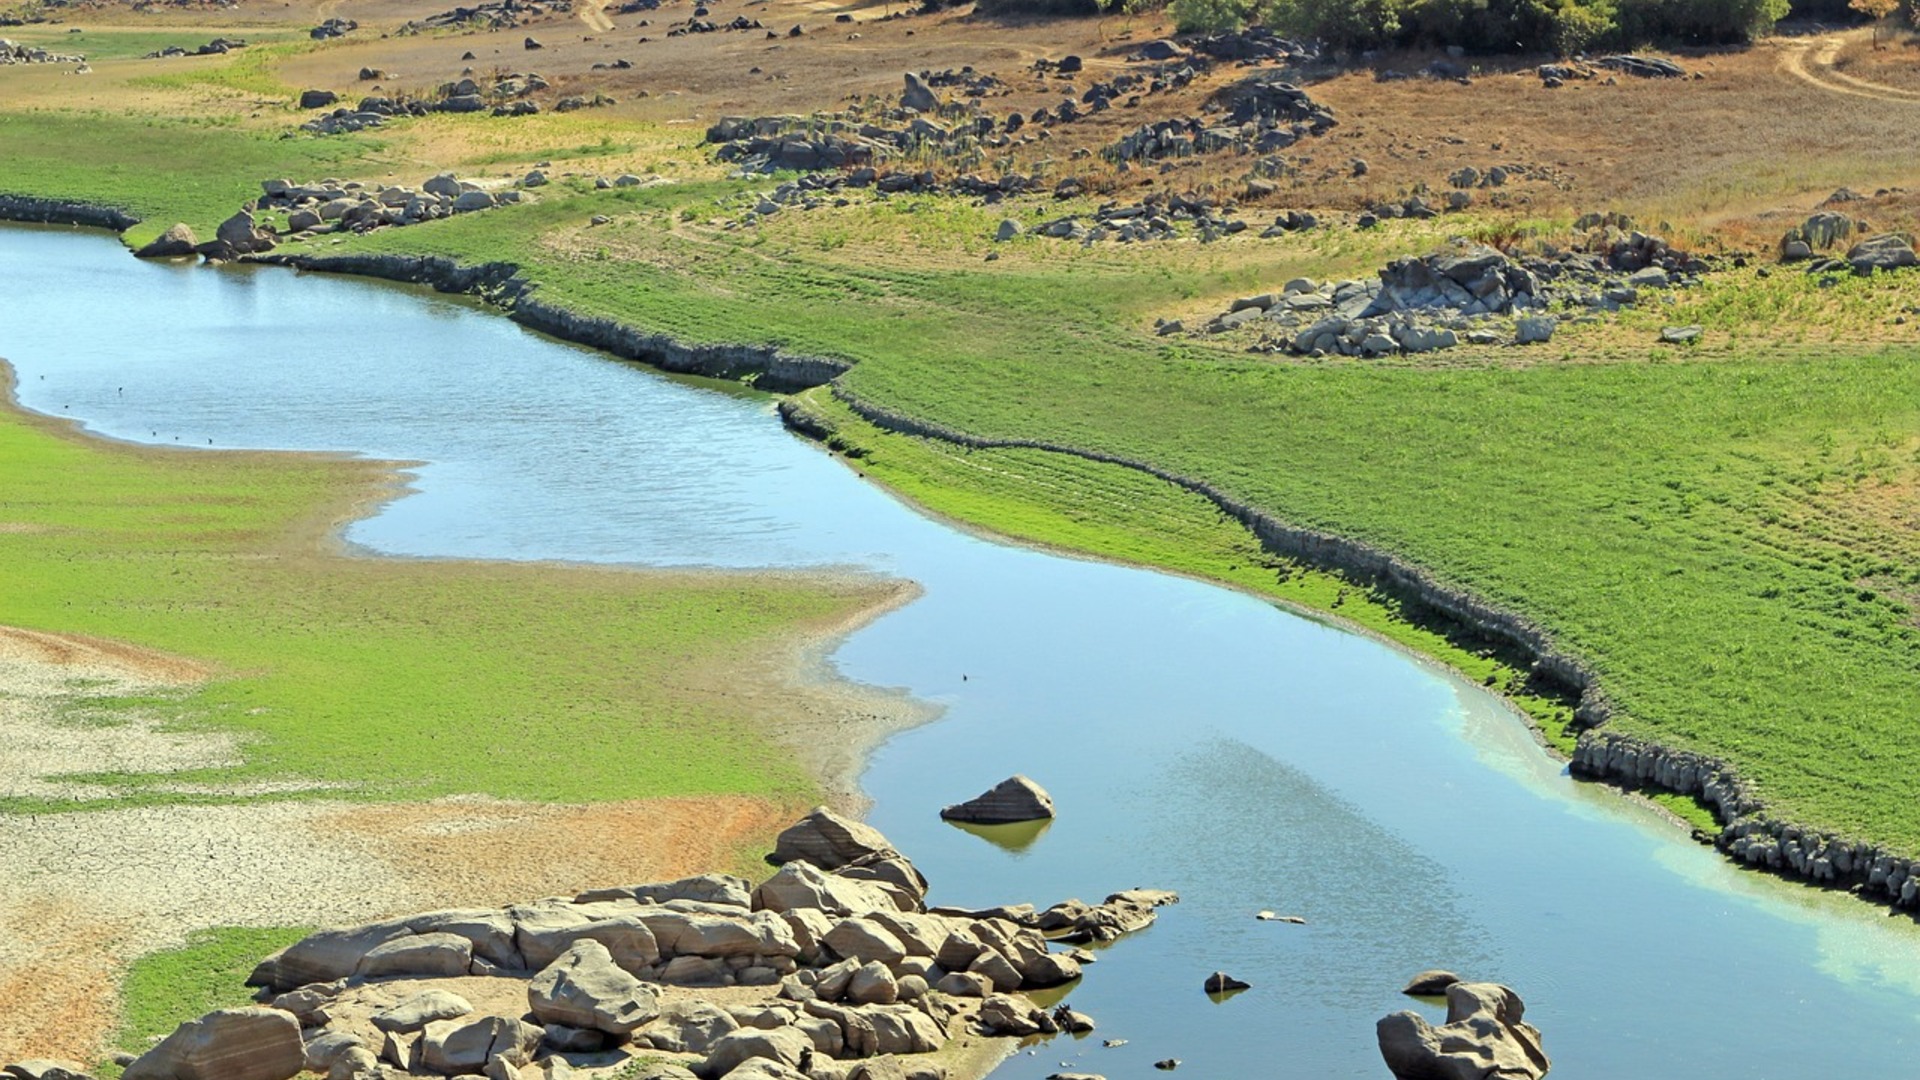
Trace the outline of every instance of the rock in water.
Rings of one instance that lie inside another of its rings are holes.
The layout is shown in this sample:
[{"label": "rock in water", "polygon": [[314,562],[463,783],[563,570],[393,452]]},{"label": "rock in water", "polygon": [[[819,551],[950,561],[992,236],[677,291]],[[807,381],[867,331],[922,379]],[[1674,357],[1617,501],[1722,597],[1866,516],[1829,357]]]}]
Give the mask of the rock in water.
[{"label": "rock in water", "polygon": [[1014,775],[974,799],[947,807],[940,812],[943,819],[979,824],[1003,824],[1054,818],[1056,812],[1050,795],[1036,783],[1023,775]]},{"label": "rock in water", "polygon": [[1203,988],[1207,993],[1214,994],[1234,992],[1250,988],[1250,984],[1229,975],[1224,972],[1216,971],[1206,978]]},{"label": "rock in water", "polygon": [[188,257],[194,255],[198,242],[191,228],[183,223],[176,223],[155,239],[135,252],[137,258],[167,258]]},{"label": "rock in water", "polygon": [[127,1067],[122,1076],[128,1080],[289,1080],[305,1068],[305,1055],[298,1021],[289,1013],[264,1007],[221,1009],[184,1024]]},{"label": "rock in water", "polygon": [[1412,996],[1432,996],[1444,994],[1447,988],[1462,981],[1456,974],[1440,969],[1430,969],[1418,973],[1411,977],[1400,992]]},{"label": "rock in water", "polygon": [[1498,1077],[1502,1080],[1539,1080],[1551,1068],[1536,1028],[1522,1022],[1524,1006],[1517,993],[1504,986],[1487,983],[1456,983],[1447,987],[1448,1013],[1446,1024],[1436,1028],[1414,1012],[1397,1012],[1381,1019],[1376,1026],[1379,1046],[1386,1065],[1398,1080],[1423,1080]]},{"label": "rock in water", "polygon": [[921,77],[909,71],[905,76],[905,86],[901,99],[902,106],[907,109],[922,112],[936,112],[940,103],[933,91]]}]

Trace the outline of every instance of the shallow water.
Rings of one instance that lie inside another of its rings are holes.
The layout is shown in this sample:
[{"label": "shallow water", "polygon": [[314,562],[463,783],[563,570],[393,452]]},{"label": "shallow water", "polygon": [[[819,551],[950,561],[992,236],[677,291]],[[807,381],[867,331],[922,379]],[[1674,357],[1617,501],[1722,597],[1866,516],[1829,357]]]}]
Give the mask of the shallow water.
[{"label": "shallow water", "polygon": [[[843,674],[945,706],[942,720],[891,739],[863,777],[875,823],[926,871],[942,904],[1089,898],[1134,885],[1177,889],[1184,898],[1152,929],[1105,950],[1070,1000],[1101,1023],[1088,1039],[1057,1039],[1007,1063],[1000,1076],[1040,1078],[1065,1063],[1114,1078],[1156,1076],[1151,1061],[1180,1057],[1183,1076],[1385,1076],[1372,1040],[1377,1017],[1410,1004],[1394,991],[1412,971],[1436,965],[1516,987],[1563,1077],[1797,1078],[1845,1071],[1909,1076],[1920,1009],[1920,932],[1859,903],[1740,872],[1645,810],[1566,777],[1495,698],[1383,645],[1200,582],[989,543],[919,516],[780,427],[766,398],[700,388],[532,334],[463,302],[377,284],[272,270],[215,271],[138,263],[108,238],[60,230],[0,228],[0,354],[17,365],[23,403],[115,437],[172,444],[346,450],[421,462],[414,493],[348,530],[352,542],[386,553],[730,566],[854,566],[914,578],[926,596],[851,637],[833,659]],[[1024,846],[1004,846],[938,821],[936,811],[1014,772],[1031,774],[1054,793],[1062,817]],[[1217,1004],[1199,990],[1217,967],[1253,983],[1253,989]],[[1306,926],[1254,921],[1261,908],[1307,917]]]}]

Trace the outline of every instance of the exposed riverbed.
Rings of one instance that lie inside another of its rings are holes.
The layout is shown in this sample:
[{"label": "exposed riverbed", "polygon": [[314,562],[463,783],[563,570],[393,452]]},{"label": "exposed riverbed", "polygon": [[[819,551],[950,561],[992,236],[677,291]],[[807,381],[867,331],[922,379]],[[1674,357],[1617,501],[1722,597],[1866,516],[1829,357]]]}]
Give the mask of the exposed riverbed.
[{"label": "exposed riverbed", "polygon": [[[58,230],[0,228],[0,353],[17,365],[22,403],[124,439],[180,445],[345,450],[421,462],[415,492],[347,530],[352,543],[389,554],[728,566],[848,566],[913,578],[926,595],[854,635],[834,656],[842,674],[944,706],[942,719],[889,740],[863,777],[873,821],[927,872],[939,903],[1089,898],[1132,885],[1176,888],[1184,898],[1151,930],[1106,953],[1072,1001],[1102,1024],[1088,1040],[1060,1039],[1004,1066],[1001,1075],[1038,1078],[1066,1063],[1120,1080],[1169,1055],[1199,1076],[1380,1076],[1372,1021],[1406,1003],[1394,991],[1413,970],[1437,965],[1518,988],[1563,1077],[1801,1078],[1839,1070],[1905,1074],[1920,1034],[1920,931],[1874,907],[1740,872],[1640,806],[1569,779],[1495,698],[1388,647],[1204,583],[985,542],[918,515],[779,426],[768,398],[690,385],[537,336],[466,303],[388,286],[267,269],[214,270],[136,263],[109,237]],[[1063,816],[1040,835],[990,841],[940,822],[934,812],[1018,770],[1049,787]],[[1220,967],[1254,988],[1218,1005],[1200,994],[1201,978]],[[1306,917],[1307,926],[1254,921],[1261,908]]]}]

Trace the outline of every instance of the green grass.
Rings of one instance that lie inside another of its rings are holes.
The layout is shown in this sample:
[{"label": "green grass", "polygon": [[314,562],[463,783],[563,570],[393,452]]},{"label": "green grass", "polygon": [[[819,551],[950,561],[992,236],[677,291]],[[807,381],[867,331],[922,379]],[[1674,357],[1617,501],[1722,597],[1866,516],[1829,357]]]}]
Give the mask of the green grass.
[{"label": "green grass", "polygon": [[[1295,523],[1368,541],[1551,629],[1561,645],[1600,672],[1620,729],[1730,758],[1783,816],[1920,853],[1920,812],[1904,783],[1920,766],[1914,687],[1920,680],[1920,632],[1908,603],[1920,563],[1900,526],[1854,512],[1863,492],[1920,475],[1920,374],[1913,327],[1896,325],[1903,280],[1845,281],[1825,291],[1803,274],[1731,275],[1667,308],[1654,301],[1613,328],[1569,328],[1564,350],[1459,355],[1442,366],[1278,363],[1207,342],[1151,337],[1153,317],[1205,315],[1236,293],[1272,288],[1292,276],[1358,276],[1393,254],[1426,249],[1473,219],[1397,224],[1364,233],[1330,229],[1273,242],[1080,247],[1033,238],[996,246],[987,239],[1002,215],[1034,222],[1085,206],[1047,202],[993,208],[912,196],[808,214],[791,209],[753,228],[728,228],[759,184],[708,182],[632,191],[543,190],[540,203],[371,235],[322,250],[420,251],[518,263],[543,286],[541,299],[702,341],[756,342],[857,361],[844,384],[867,400],[982,436],[1042,439],[1146,461],[1201,479]],[[1017,503],[1068,506],[1060,485],[993,494],[947,462],[886,449],[895,484],[932,506],[1012,532],[1031,528],[1051,542],[1217,575],[1185,551],[1209,510],[1152,538],[1100,538],[1114,526],[1094,507],[1081,524],[1023,521]],[[1708,346],[1685,350],[1632,344],[1669,321],[1707,324]],[[589,214],[610,214],[611,224],[587,230]]]},{"label": "green grass", "polygon": [[162,90],[207,89],[268,99],[268,103],[290,108],[295,104],[297,90],[279,78],[274,65],[287,57],[316,47],[312,42],[295,40],[271,44],[250,44],[247,48],[210,58],[172,58],[178,69],[161,71],[132,80],[130,86]]},{"label": "green grass", "polygon": [[[304,936],[308,929],[224,927],[193,932],[182,946],[145,955],[131,965],[121,983],[122,1023],[113,1043],[116,1049],[138,1055],[151,1047],[155,1038],[169,1034],[181,1024],[216,1009],[252,1005],[251,990],[244,985],[247,976],[262,958]],[[103,1064],[95,1074],[110,1080],[120,1075],[119,1066]]]},{"label": "green grass", "polygon": [[259,195],[259,180],[278,175],[315,176],[356,171],[381,145],[368,136],[281,138],[276,134],[245,128],[219,113],[173,118],[120,116],[104,112],[0,112],[0,192],[34,195],[120,207],[144,219],[127,237],[129,243],[140,244],[178,220],[190,224],[203,238],[247,201]]},{"label": "green grass", "polygon": [[[1563,646],[1601,672],[1621,729],[1731,758],[1783,816],[1920,851],[1920,818],[1902,779],[1920,765],[1912,705],[1920,642],[1909,607],[1858,582],[1873,577],[1911,583],[1915,570],[1826,522],[1851,484],[1895,477],[1917,463],[1897,434],[1920,429],[1920,369],[1902,347],[1783,346],[1623,363],[1439,369],[1352,364],[1290,365],[1147,337],[1149,317],[1318,266],[1350,265],[1376,254],[1351,238],[1266,246],[1264,258],[1189,245],[1164,258],[1151,251],[1057,247],[983,264],[952,253],[989,247],[983,236],[1000,211],[896,199],[880,209],[783,216],[751,232],[699,227],[727,206],[722,188],[552,199],[538,207],[368,238],[371,246],[520,261],[545,285],[544,298],[701,340],[749,340],[858,360],[845,385],[869,400],[980,435],[1048,440],[1132,457],[1196,476],[1297,523],[1373,542],[1552,629]],[[930,465],[916,499],[1003,529],[1005,508],[944,504],[927,490],[952,481]],[[595,250],[565,242],[589,207],[627,216],[592,234]],[[1767,285],[1826,304],[1806,278]],[[1164,551],[1145,560],[1178,566]],[[817,242],[837,229],[846,243]]]},{"label": "green grass", "polygon": [[[565,567],[335,557],[315,553],[326,525],[380,486],[379,467],[366,463],[283,455],[142,452],[59,436],[11,411],[0,417],[0,624],[109,637],[212,663],[221,674],[204,688],[129,703],[181,730],[233,730],[250,739],[241,765],[169,774],[85,777],[117,787],[116,806],[188,801],[173,785],[226,786],[272,780],[306,781],[369,799],[411,799],[465,793],[565,802],[716,792],[811,798],[812,780],[758,732],[752,683],[740,680],[738,664],[809,626],[841,620],[887,593],[884,585],[793,577],[635,572]],[[96,806],[16,797],[5,810],[54,810]]]},{"label": "green grass", "polygon": [[[252,47],[278,41],[291,41],[293,32],[246,29],[223,33],[181,28],[157,29],[129,29],[120,27],[82,28],[79,32],[69,33],[66,25],[9,28],[5,35],[13,40],[34,44],[62,53],[79,53],[92,62],[125,59],[140,59],[171,46],[192,50],[217,36],[247,40]],[[165,65],[177,63],[217,64],[221,61],[202,58],[170,57],[152,60],[154,74],[169,73]]]}]

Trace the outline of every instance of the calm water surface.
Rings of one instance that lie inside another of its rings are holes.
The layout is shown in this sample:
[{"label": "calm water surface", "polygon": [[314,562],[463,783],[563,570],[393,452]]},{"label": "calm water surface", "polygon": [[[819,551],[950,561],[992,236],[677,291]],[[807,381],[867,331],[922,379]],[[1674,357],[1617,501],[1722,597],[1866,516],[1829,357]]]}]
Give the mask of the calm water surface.
[{"label": "calm water surface", "polygon": [[[421,462],[415,492],[348,530],[352,542],[386,553],[685,565],[862,567],[921,581],[925,597],[853,636],[834,657],[846,677],[909,691],[946,709],[940,721],[893,738],[864,775],[874,822],[917,861],[945,904],[1089,898],[1132,885],[1174,888],[1184,897],[1153,929],[1106,950],[1072,999],[1101,1029],[1013,1058],[998,1075],[1036,1080],[1066,1063],[1113,1078],[1158,1076],[1150,1062],[1178,1056],[1184,1077],[1380,1077],[1372,1023],[1408,1003],[1394,992],[1412,971],[1437,965],[1518,988],[1563,1078],[1912,1076],[1920,1021],[1920,932],[1858,904],[1739,872],[1624,800],[1568,780],[1494,698],[1382,645],[1202,583],[983,542],[917,515],[779,426],[766,399],[697,388],[532,334],[461,302],[350,279],[140,264],[107,238],[62,230],[0,228],[0,354],[17,365],[24,404],[119,438],[181,445],[342,450]],[[1063,816],[1025,844],[997,844],[939,822],[935,811],[1015,772],[1031,774],[1053,792]],[[1216,968],[1250,981],[1254,989],[1216,1005],[1199,985]],[[1307,917],[1306,927],[1253,920],[1261,908]]]}]

